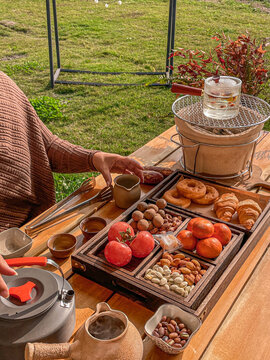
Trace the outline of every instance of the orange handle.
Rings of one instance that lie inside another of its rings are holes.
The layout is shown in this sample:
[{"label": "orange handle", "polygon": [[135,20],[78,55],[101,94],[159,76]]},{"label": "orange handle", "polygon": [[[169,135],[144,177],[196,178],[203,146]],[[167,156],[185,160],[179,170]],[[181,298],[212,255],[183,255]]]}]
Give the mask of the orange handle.
[{"label": "orange handle", "polygon": [[22,258],[16,258],[8,259],[6,260],[7,264],[11,267],[30,266],[34,265],[45,266],[47,265],[47,258],[45,257],[26,257]]},{"label": "orange handle", "polygon": [[203,90],[199,88],[195,88],[190,86],[178,84],[177,83],[173,83],[171,88],[171,92],[173,93],[184,94],[197,96],[201,96]]},{"label": "orange handle", "polygon": [[36,284],[30,281],[29,281],[23,285],[16,287],[11,287],[9,290],[9,295],[20,300],[20,302],[24,302],[23,303],[28,301],[31,300],[31,293],[33,288],[36,287]]}]

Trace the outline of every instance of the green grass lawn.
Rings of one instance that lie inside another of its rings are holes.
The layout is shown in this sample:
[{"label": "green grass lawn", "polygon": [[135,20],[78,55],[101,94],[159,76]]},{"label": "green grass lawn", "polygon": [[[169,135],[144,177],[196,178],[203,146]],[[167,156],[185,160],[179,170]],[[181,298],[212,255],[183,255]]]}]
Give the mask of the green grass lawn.
[{"label": "green grass lawn", "polygon": [[[0,69],[10,75],[26,94],[29,98],[52,97],[65,105],[62,110],[63,116],[54,116],[46,124],[56,134],[63,138],[88,148],[92,148],[128,155],[148,141],[174,124],[171,107],[175,97],[167,88],[152,88],[142,84],[155,81],[156,77],[146,77],[122,76],[118,77],[79,75],[68,75],[70,79],[93,81],[140,82],[143,86],[135,87],[97,87],[58,85],[52,90],[49,86],[49,71],[45,0],[1,0],[0,5]],[[121,6],[115,1],[107,0],[109,7],[105,8],[105,0],[100,0],[98,4],[91,0],[57,0],[58,18],[62,67],[68,68],[101,71],[164,71],[165,67],[168,13],[168,0],[124,0]],[[214,34],[223,32],[234,39],[247,29],[254,38],[261,39],[269,35],[270,22],[269,3],[265,1],[209,0],[178,0],[177,9],[175,47],[181,47],[208,50],[217,44],[211,38]],[[74,189],[88,174],[79,175],[56,175],[58,200]],[[269,92],[265,88],[264,97],[269,99]],[[67,75],[61,75],[61,79],[67,79]]]}]

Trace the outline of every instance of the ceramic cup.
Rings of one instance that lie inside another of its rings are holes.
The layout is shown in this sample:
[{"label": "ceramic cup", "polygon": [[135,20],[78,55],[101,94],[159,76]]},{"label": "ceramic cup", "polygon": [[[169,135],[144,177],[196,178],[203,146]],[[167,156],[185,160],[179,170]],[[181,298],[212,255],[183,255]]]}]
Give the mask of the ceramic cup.
[{"label": "ceramic cup", "polygon": [[113,191],[113,194],[116,206],[123,209],[127,209],[128,208],[140,199],[141,194],[140,181],[139,177],[135,175],[128,174],[124,174],[116,177],[114,181],[115,183]]},{"label": "ceramic cup", "polygon": [[105,228],[107,224],[106,220],[100,217],[88,217],[84,219],[83,219],[80,224],[80,228],[86,240],[88,240],[95,235],[104,228]]},{"label": "ceramic cup", "polygon": [[66,234],[64,233],[62,234],[53,235],[53,236],[48,239],[47,245],[52,255],[57,258],[66,258],[70,256],[73,252],[75,248],[77,242],[76,237],[70,234]]}]

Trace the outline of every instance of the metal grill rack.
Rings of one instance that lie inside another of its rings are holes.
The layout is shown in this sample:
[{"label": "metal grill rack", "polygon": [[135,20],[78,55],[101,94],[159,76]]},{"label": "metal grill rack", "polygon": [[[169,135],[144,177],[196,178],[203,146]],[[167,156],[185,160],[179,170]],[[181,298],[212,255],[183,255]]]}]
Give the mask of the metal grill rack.
[{"label": "metal grill rack", "polygon": [[[252,175],[252,164],[258,139],[260,138],[260,133],[254,140],[238,145],[234,144],[228,145],[222,145],[199,142],[188,138],[180,132],[182,130],[177,127],[176,128],[178,132],[171,137],[171,141],[183,148],[195,148],[194,166],[192,170],[187,168],[184,151],[182,156],[180,159],[180,163],[184,170],[190,173],[211,179],[229,179],[238,177],[248,173],[249,177]],[[202,131],[210,132],[214,135],[217,130],[219,134],[233,134],[263,123],[270,119],[270,105],[263,100],[249,95],[241,95],[240,104],[240,108],[238,116],[227,120],[220,120],[206,117],[203,113],[203,97],[186,95],[179,98],[172,104],[172,110],[175,116],[182,120],[202,129]],[[223,148],[230,147],[240,147],[251,144],[253,145],[250,159],[247,164],[246,168],[234,175],[223,176],[205,175],[197,172],[197,160],[200,149],[202,145],[211,147],[214,151],[215,147]],[[194,145],[183,145],[183,138],[192,141]],[[179,136],[180,143],[175,140],[175,136]]]},{"label": "metal grill rack", "polygon": [[238,116],[227,120],[220,120],[209,118],[204,115],[202,110],[203,104],[203,97],[187,95],[177,99],[173,104],[172,107],[173,114],[182,120],[195,125],[207,128],[223,129],[248,128],[266,122],[270,117],[270,105],[263,100],[249,95],[241,95],[239,112]]}]

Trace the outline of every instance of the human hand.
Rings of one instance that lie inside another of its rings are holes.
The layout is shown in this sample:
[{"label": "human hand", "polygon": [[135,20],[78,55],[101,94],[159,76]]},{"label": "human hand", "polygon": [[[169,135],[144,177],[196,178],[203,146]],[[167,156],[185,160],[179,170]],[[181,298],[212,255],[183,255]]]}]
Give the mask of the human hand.
[{"label": "human hand", "polygon": [[[16,271],[9,267],[6,262],[0,254],[0,274],[6,275],[8,276],[17,275]],[[9,292],[7,287],[3,279],[0,275],[0,296],[6,298],[9,296]]]},{"label": "human hand", "polygon": [[94,166],[103,176],[106,182],[107,186],[110,186],[112,181],[111,173],[128,174],[134,174],[139,177],[142,182],[143,180],[143,168],[136,160],[116,154],[112,154],[103,152],[96,152],[93,156],[92,161]]}]

